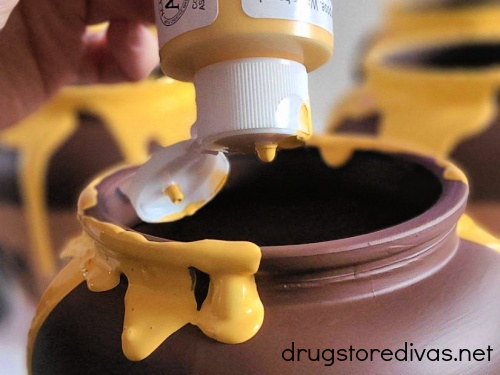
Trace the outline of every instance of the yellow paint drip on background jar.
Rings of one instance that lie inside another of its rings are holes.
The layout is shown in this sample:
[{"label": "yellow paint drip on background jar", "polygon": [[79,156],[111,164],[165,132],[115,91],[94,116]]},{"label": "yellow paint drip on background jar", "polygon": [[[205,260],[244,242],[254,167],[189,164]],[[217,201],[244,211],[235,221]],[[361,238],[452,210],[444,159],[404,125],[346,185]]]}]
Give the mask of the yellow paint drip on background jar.
[{"label": "yellow paint drip on background jar", "polygon": [[[0,191],[0,218],[4,224],[4,230],[0,236],[0,244],[13,264],[22,264],[18,273],[32,295],[37,298],[61,266],[58,256],[60,248],[78,226],[74,213],[78,192],[92,175],[121,162],[142,163],[148,159],[153,144],[164,146],[189,138],[191,126],[196,119],[193,85],[166,78],[139,82],[108,85],[74,86],[65,88],[51,101],[23,121],[0,132],[0,159],[2,166],[0,173],[2,184]],[[8,192],[6,186],[13,186]]]},{"label": "yellow paint drip on background jar", "polygon": [[500,199],[498,166],[499,154],[497,144],[500,134],[499,121],[500,117],[498,95],[500,88],[500,33],[489,31],[458,31],[451,30],[429,39],[428,34],[410,39],[405,36],[384,40],[373,47],[365,61],[365,80],[360,86],[347,94],[335,111],[330,128],[331,132],[344,133],[353,132],[369,134],[381,139],[390,139],[408,145],[419,147],[433,155],[450,158],[463,167],[471,181],[472,191],[470,213],[495,232],[499,231]]}]

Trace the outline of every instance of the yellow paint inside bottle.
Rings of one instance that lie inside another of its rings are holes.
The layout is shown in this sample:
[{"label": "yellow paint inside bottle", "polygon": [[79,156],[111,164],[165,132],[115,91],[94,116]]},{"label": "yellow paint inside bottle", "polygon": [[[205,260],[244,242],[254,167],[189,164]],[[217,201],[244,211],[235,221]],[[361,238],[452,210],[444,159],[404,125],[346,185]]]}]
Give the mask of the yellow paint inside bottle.
[{"label": "yellow paint inside bottle", "polygon": [[[62,299],[84,280],[91,291],[100,292],[112,289],[118,285],[121,273],[127,276],[128,287],[125,299],[125,314],[122,338],[123,353],[132,361],[139,361],[147,357],[172,334],[187,324],[196,325],[208,336],[224,343],[235,344],[247,341],[259,331],[264,319],[264,309],[258,294],[254,276],[258,270],[261,258],[260,248],[252,243],[209,240],[187,243],[150,241],[139,233],[124,229],[114,224],[100,221],[85,214],[85,210],[97,205],[97,191],[95,187],[108,175],[115,171],[111,171],[96,180],[84,190],[79,201],[79,218],[84,232],[69,243],[63,255],[72,259],[51,284],[42,298],[30,331],[28,348],[30,361],[36,335],[47,317]],[[192,266],[210,276],[209,292],[205,301],[198,312],[190,272]]]},{"label": "yellow paint inside bottle", "polygon": [[257,144],[256,145],[256,151],[258,156],[262,161],[267,162],[271,162],[275,159],[277,150],[278,144],[274,143],[259,143]]}]

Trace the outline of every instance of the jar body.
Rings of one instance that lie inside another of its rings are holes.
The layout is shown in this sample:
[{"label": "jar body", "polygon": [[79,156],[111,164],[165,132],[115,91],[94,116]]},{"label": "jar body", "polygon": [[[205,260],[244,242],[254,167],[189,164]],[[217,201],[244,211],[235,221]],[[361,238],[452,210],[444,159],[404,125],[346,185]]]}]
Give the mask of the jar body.
[{"label": "jar body", "polygon": [[[393,285],[393,291],[382,290],[383,279],[373,282],[362,278],[338,282],[326,279],[322,281],[294,283],[287,282],[289,275],[281,275],[278,282],[265,276],[257,278],[259,293],[266,308],[265,322],[257,336],[245,343],[237,345],[221,344],[205,336],[195,326],[186,326],[165,341],[151,356],[140,362],[131,362],[122,355],[120,342],[123,314],[123,299],[127,287],[125,278],[114,290],[102,293],[91,293],[85,284],[81,284],[58,305],[42,326],[34,345],[31,370],[33,375],[61,373],[84,374],[112,373],[129,374],[302,374],[306,373],[329,374],[334,370],[342,373],[419,374],[440,373],[497,374],[500,370],[500,360],[493,353],[487,361],[488,346],[494,350],[500,345],[498,318],[500,311],[500,292],[494,286],[500,282],[500,254],[477,244],[462,240],[446,265],[421,281],[406,281],[406,285]],[[462,353],[463,360],[441,361],[432,361],[436,354],[432,352],[420,363],[410,349],[416,349],[420,353],[425,349],[452,350],[453,358],[458,357],[460,349],[466,349],[473,353],[478,349],[484,351],[484,361],[469,363],[467,352]],[[390,349],[394,353],[406,345],[408,361],[384,361],[376,351],[372,360],[357,361],[355,350],[353,361],[342,361],[341,349],[346,349],[348,358],[351,345],[358,353],[358,357],[363,360],[365,351]],[[335,349],[335,358],[331,359],[331,349]]]}]

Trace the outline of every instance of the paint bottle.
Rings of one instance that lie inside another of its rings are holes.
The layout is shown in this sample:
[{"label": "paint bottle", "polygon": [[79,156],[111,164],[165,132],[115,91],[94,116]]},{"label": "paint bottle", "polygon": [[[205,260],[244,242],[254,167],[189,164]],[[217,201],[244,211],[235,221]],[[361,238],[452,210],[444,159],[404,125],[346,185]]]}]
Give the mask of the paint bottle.
[{"label": "paint bottle", "polygon": [[195,126],[195,132],[204,149],[216,151],[224,150],[248,153],[255,150],[263,161],[273,161],[278,147],[288,148],[299,145],[310,136],[312,131],[308,90],[308,72],[315,70],[327,62],[333,53],[333,33],[332,6],[330,0],[299,0],[293,1],[271,0],[260,1],[250,0],[218,0],[206,2],[202,0],[155,0],[162,70],[169,76],[175,79],[194,82],[197,96],[198,120]]},{"label": "paint bottle", "polygon": [[312,135],[312,127],[308,89],[308,72],[316,69],[328,61],[333,51],[333,30],[331,0],[300,0],[292,1],[268,0],[257,2],[253,0],[214,0],[206,3],[202,0],[160,0],[155,1],[162,70],[174,79],[194,82],[196,92],[197,120],[192,129],[192,140],[160,150],[120,187],[122,192],[128,196],[140,218],[147,222],[162,222],[178,220],[191,215],[207,203],[220,191],[228,176],[230,165],[226,159],[225,153],[257,153],[261,160],[267,162],[273,161],[279,148],[296,148]]}]

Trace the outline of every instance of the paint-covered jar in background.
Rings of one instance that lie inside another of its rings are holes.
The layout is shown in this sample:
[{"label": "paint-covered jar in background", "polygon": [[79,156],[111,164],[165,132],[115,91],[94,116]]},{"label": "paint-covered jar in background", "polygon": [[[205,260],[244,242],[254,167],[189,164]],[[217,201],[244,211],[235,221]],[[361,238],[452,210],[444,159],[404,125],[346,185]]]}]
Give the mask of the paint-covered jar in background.
[{"label": "paint-covered jar in background", "polygon": [[356,89],[349,93],[335,110],[330,127],[332,133],[358,133],[385,139],[392,139],[401,143],[416,146],[442,157],[449,157],[463,169],[469,178],[471,186],[470,213],[494,231],[500,234],[500,150],[498,146],[500,139],[499,93],[500,89],[500,33],[496,34],[489,31],[461,32],[452,31],[435,36],[432,40],[425,38],[391,38],[372,49],[366,60],[364,82]]},{"label": "paint-covered jar in background", "polygon": [[[32,375],[61,373],[82,374],[118,373],[123,374],[330,374],[333,368],[340,373],[426,374],[433,373],[493,374],[500,371],[500,363],[487,349],[499,347],[500,290],[494,286],[500,282],[500,243],[464,215],[468,192],[467,178],[456,166],[442,159],[369,138],[336,136],[311,139],[306,148],[283,151],[272,164],[263,164],[253,155],[231,155],[232,172],[220,195],[193,216],[167,224],[147,224],[140,221],[119,187],[137,167],[125,167],[99,177],[80,196],[78,216],[84,232],[66,247],[64,254],[71,259],[44,294],[30,333],[29,370]],[[434,353],[422,361],[385,361],[375,350],[394,352],[407,346],[407,350],[439,349],[453,354],[449,361],[433,361]],[[360,359],[374,349],[374,360],[339,361],[337,354],[329,359],[332,348],[349,350],[352,345]],[[491,361],[452,360],[462,350],[489,352]]]},{"label": "paint-covered jar in background", "polygon": [[493,35],[500,35],[500,0],[494,0],[408,0],[390,0],[385,5],[381,25],[375,30],[365,35],[359,46],[358,51],[356,74],[358,78],[364,77],[364,65],[367,54],[377,45],[393,38],[404,38],[410,41],[414,39],[426,39],[430,45],[435,38],[439,38],[442,33],[465,33],[487,32]]},{"label": "paint-covered jar in background", "polygon": [[169,145],[190,137],[190,127],[196,119],[194,89],[191,84],[181,83],[168,78],[110,85],[74,86],[66,88],[50,102],[25,120],[0,132],[0,219],[2,226],[0,233],[0,246],[6,266],[16,272],[31,295],[37,299],[64,262],[59,259],[59,253],[64,243],[78,231],[79,226],[74,213],[80,191],[96,174],[121,162],[144,162],[155,145]]}]

